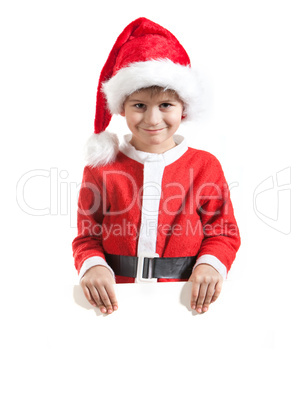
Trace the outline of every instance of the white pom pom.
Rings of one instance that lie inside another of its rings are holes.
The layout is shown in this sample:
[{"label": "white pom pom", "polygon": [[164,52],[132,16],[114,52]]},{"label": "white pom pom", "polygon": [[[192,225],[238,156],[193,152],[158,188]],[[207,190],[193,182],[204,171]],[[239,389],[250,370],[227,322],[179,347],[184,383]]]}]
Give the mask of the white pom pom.
[{"label": "white pom pom", "polygon": [[86,164],[93,167],[102,166],[106,165],[114,161],[118,153],[119,147],[119,141],[117,135],[106,131],[96,134],[92,134],[88,140],[85,147],[85,156]]}]

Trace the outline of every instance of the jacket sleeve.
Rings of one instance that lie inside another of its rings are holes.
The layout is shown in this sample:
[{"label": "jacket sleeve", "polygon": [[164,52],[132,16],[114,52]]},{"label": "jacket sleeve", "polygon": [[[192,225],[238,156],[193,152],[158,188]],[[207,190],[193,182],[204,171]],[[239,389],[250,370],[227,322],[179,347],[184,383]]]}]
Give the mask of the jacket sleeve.
[{"label": "jacket sleeve", "polygon": [[106,262],[104,251],[102,245],[102,228],[103,216],[102,193],[102,185],[97,178],[93,169],[88,166],[84,168],[83,177],[78,199],[77,224],[78,234],[72,243],[73,255],[76,268],[81,278],[89,268],[95,265],[103,265],[112,270]]},{"label": "jacket sleeve", "polygon": [[210,164],[208,179],[206,179],[198,196],[198,212],[200,216],[204,237],[202,241],[194,268],[201,263],[206,263],[213,266],[225,279],[231,267],[241,243],[238,226],[234,214],[233,207],[231,202],[229,188],[225,179],[222,168],[218,160],[215,157]]}]

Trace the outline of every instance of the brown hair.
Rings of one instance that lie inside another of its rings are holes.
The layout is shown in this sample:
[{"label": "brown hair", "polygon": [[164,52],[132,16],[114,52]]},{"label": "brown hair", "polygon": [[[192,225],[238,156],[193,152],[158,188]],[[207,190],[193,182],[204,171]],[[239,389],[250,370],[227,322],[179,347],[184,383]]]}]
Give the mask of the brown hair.
[{"label": "brown hair", "polygon": [[172,95],[176,97],[180,100],[180,99],[176,91],[172,89],[168,88],[164,88],[160,86],[154,85],[153,86],[145,87],[139,89],[134,92],[137,93],[143,91],[147,91],[149,92],[151,97],[161,93],[161,92],[165,92]]}]

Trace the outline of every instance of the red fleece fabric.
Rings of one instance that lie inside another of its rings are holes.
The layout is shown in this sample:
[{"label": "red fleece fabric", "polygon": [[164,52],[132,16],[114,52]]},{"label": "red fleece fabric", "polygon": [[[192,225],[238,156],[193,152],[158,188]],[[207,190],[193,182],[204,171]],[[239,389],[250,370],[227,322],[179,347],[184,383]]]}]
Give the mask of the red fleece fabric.
[{"label": "red fleece fabric", "polygon": [[[190,148],[176,161],[165,167],[162,182],[162,190],[159,211],[156,251],[160,257],[173,257],[213,255],[225,265],[228,273],[240,244],[240,234],[235,218],[227,184],[219,161],[211,154],[205,151]],[[105,253],[132,256],[137,256],[138,234],[140,229],[143,179],[143,165],[119,152],[115,162],[102,167],[85,167],[78,202],[78,235],[74,240],[72,245],[76,268],[79,272],[84,261],[90,257],[99,256],[105,259]],[[134,282],[132,278],[116,277],[117,283]]]}]

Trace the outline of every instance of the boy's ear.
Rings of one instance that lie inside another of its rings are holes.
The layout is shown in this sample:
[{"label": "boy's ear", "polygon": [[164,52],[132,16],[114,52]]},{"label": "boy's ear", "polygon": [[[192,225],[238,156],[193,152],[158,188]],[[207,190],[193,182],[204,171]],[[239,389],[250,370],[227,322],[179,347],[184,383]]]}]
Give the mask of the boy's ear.
[{"label": "boy's ear", "polygon": [[181,118],[182,120],[186,118],[186,112],[184,104],[181,105],[183,105],[182,116]]},{"label": "boy's ear", "polygon": [[119,114],[124,117],[125,117],[125,112],[123,109]]}]

